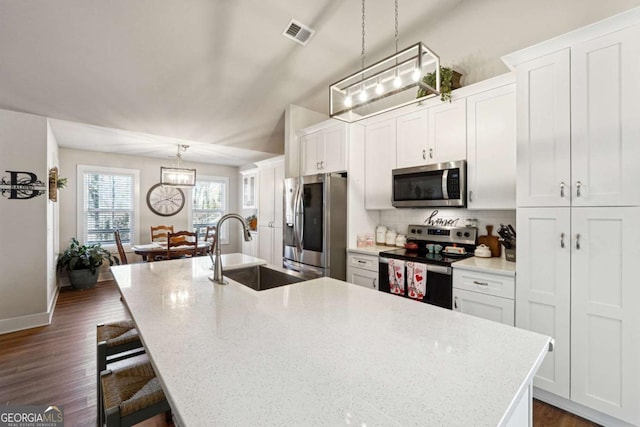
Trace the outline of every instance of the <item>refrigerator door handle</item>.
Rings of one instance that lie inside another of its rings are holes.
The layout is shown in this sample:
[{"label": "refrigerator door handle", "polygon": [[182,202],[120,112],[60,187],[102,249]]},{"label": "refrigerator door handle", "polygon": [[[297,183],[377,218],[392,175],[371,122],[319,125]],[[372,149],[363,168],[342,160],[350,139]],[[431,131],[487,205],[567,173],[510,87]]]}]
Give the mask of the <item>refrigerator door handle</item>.
[{"label": "refrigerator door handle", "polygon": [[299,223],[303,222],[303,211],[301,208],[301,186],[299,186],[296,191],[296,194],[294,204],[294,243],[299,255],[302,251],[302,230]]}]

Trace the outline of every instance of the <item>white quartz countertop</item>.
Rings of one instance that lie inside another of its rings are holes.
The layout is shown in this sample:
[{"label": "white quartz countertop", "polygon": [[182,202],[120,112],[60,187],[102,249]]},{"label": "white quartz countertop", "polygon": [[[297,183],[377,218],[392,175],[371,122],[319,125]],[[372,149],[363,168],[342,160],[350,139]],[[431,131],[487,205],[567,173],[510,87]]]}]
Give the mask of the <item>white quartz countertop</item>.
[{"label": "white quartz countertop", "polygon": [[516,273],[516,263],[504,259],[499,257],[484,258],[478,257],[470,257],[456,262],[452,264],[453,268],[497,274],[514,277]]},{"label": "white quartz countertop", "polygon": [[[545,355],[549,337],[328,278],[322,278],[259,292],[230,280],[228,285],[216,285],[209,280],[211,263],[208,257],[116,266],[112,271],[179,423],[183,426],[270,425],[401,425],[494,426],[503,424],[513,408],[513,401],[523,394]],[[261,260],[240,255],[224,255],[223,266],[243,262],[259,264]]]},{"label": "white quartz countertop", "polygon": [[351,247],[346,250],[351,253],[355,253],[367,255],[377,255],[381,252],[400,248],[393,246],[376,246],[364,247]]}]

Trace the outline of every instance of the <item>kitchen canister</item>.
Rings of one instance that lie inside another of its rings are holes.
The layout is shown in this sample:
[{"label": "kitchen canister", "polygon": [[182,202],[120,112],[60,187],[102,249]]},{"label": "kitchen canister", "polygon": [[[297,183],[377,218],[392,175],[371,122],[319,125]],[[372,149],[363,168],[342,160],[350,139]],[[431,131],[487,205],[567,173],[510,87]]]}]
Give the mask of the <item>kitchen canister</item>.
[{"label": "kitchen canister", "polygon": [[397,233],[393,230],[392,229],[388,229],[386,233],[386,245],[391,246],[395,246],[396,242]]},{"label": "kitchen canister", "polygon": [[407,243],[406,236],[402,234],[398,234],[396,237],[395,244],[395,246],[400,247],[405,247],[403,246]]},{"label": "kitchen canister", "polygon": [[382,245],[384,245],[386,241],[386,234],[387,230],[386,226],[382,225],[378,225],[376,229],[376,243]]}]

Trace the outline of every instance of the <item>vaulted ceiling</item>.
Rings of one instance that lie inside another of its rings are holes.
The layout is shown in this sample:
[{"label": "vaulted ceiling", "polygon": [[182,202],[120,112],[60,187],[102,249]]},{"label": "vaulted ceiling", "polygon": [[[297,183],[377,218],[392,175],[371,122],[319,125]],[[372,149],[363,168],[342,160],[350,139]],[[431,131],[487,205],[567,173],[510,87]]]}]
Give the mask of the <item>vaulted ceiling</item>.
[{"label": "vaulted ceiling", "polygon": [[[55,0],[0,0],[0,108],[32,113],[55,119],[52,123],[59,145],[67,147],[162,157],[175,154],[177,143],[187,141],[194,148],[183,155],[186,160],[239,165],[283,153],[284,110],[288,104],[296,104],[323,113],[327,112],[329,84],[360,68],[362,2],[355,0]],[[400,0],[399,16],[401,49],[419,40],[402,37],[426,33],[430,27],[441,26],[459,8],[509,2],[486,0]],[[394,48],[394,6],[392,0],[369,0],[366,5],[366,44],[368,64],[391,53]],[[305,47],[280,35],[292,17],[317,31]],[[423,39],[437,53],[449,47],[445,41],[435,46]],[[469,31],[474,28],[448,27],[452,34]],[[473,32],[468,32],[469,43],[473,43]]]}]

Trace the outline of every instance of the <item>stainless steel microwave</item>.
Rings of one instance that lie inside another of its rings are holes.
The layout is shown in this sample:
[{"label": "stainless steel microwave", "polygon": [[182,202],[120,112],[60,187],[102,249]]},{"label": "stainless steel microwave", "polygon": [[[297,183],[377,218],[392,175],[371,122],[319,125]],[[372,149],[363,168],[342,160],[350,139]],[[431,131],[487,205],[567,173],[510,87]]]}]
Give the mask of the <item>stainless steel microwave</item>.
[{"label": "stainless steel microwave", "polygon": [[396,207],[466,207],[466,160],[462,160],[421,166],[392,170],[392,205]]}]

